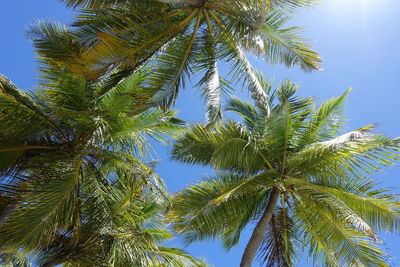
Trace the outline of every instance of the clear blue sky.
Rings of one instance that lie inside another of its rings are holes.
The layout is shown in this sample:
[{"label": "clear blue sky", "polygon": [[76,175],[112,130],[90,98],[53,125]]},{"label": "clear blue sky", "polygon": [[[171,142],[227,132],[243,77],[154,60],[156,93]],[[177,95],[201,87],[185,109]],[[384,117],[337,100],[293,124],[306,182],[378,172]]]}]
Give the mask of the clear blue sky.
[{"label": "clear blue sky", "polygon": [[[313,41],[314,48],[322,54],[324,71],[309,73],[304,73],[296,69],[289,70],[279,67],[272,67],[257,59],[252,60],[255,66],[264,71],[267,77],[274,77],[276,81],[288,78],[301,84],[300,94],[304,96],[311,95],[316,96],[321,100],[340,94],[348,87],[355,88],[349,98],[346,110],[349,120],[349,131],[371,123],[378,123],[378,130],[392,137],[400,136],[400,126],[398,122],[400,111],[399,99],[400,95],[399,85],[400,39],[400,0],[321,0],[321,5],[303,11],[293,19],[292,25],[305,25],[305,35]],[[67,23],[72,21],[73,12],[67,9],[56,0],[3,0],[0,4],[0,73],[10,77],[20,88],[27,89],[32,88],[35,83],[36,70],[37,66],[31,45],[27,39],[24,31],[30,23],[39,18],[62,21]],[[158,170],[161,176],[165,178],[170,192],[176,192],[197,180],[211,171],[206,169],[186,166],[168,161],[167,149],[156,146],[158,156],[161,160]],[[250,232],[246,229],[239,246],[226,253],[218,241],[211,241],[194,244],[186,248],[193,255],[207,258],[210,263],[220,267],[237,266],[242,252]],[[181,111],[179,116],[189,122],[205,120],[201,99],[188,87],[180,96],[176,108]],[[384,246],[394,255],[393,266],[400,266],[400,260],[396,258],[400,241],[399,235],[383,234]],[[388,169],[385,174],[377,176],[384,186],[398,187],[400,183],[400,169]],[[299,267],[312,265],[303,260]],[[174,245],[181,245],[178,240],[173,242]]]}]

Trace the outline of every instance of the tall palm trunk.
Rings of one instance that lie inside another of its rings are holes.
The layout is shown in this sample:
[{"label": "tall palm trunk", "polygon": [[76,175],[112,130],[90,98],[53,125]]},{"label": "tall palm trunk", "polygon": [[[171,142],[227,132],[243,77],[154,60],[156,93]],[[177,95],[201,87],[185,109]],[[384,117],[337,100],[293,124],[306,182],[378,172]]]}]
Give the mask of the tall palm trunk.
[{"label": "tall palm trunk", "polygon": [[251,267],[251,265],[258,249],[263,239],[266,230],[271,219],[276,205],[279,198],[279,189],[274,188],[271,193],[269,198],[268,203],[263,214],[261,218],[257,224],[247,245],[243,254],[241,262],[239,267]]}]

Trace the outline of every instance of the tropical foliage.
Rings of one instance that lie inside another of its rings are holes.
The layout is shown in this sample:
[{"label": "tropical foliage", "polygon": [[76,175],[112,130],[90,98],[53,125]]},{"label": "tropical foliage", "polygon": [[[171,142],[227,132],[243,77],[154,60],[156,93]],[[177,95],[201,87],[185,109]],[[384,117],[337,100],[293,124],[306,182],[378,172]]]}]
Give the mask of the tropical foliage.
[{"label": "tropical foliage", "polygon": [[267,266],[295,266],[304,249],[317,266],[389,266],[388,258],[380,244],[377,232],[385,231],[396,232],[400,225],[400,203],[397,195],[388,190],[377,187],[371,176],[385,166],[391,166],[394,161],[399,159],[399,141],[374,132],[374,125],[369,125],[343,134],[344,123],[342,108],[349,90],[339,97],[331,98],[316,108],[314,98],[300,98],[295,95],[298,86],[289,81],[282,82],[274,92],[269,83],[262,81],[266,93],[272,97],[267,101],[263,98],[254,98],[255,105],[233,97],[226,106],[226,110],[236,113],[243,120],[239,123],[229,120],[214,129],[210,129],[201,124],[193,125],[187,133],[175,143],[172,154],[173,159],[184,163],[211,166],[216,170],[215,176],[207,177],[202,181],[175,195],[169,217],[174,224],[175,230],[183,235],[189,243],[207,238],[221,238],[228,249],[238,243],[242,230],[251,223],[257,223],[243,256],[241,266],[250,266],[257,251],[260,261]]},{"label": "tropical foliage", "polygon": [[[78,55],[69,58],[75,70],[93,75],[117,69],[121,77],[127,75],[144,65],[152,71],[144,85],[149,91],[156,92],[151,101],[165,109],[174,103],[180,89],[185,88],[185,81],[195,76],[202,95],[206,100],[208,121],[213,122],[221,118],[221,105],[223,92],[231,88],[226,81],[226,77],[232,82],[244,81],[253,95],[267,98],[246,56],[246,52],[265,58],[270,63],[281,63],[289,67],[296,65],[307,71],[319,68],[320,58],[298,33],[302,30],[298,27],[285,27],[289,15],[298,8],[312,4],[313,0],[197,0],[128,1],[124,0],[64,0],[68,6],[87,8],[81,12],[75,24],[76,28],[69,35],[78,36],[79,48],[61,54],[51,54],[52,61],[65,60],[67,55],[74,53]],[[231,71],[227,74],[220,74],[218,65],[220,61],[229,63]]]},{"label": "tropical foliage", "polygon": [[[300,8],[313,4],[317,0],[61,0],[68,6],[81,9],[73,26],[40,21],[30,28],[29,35],[35,46],[40,64],[40,84],[34,91],[24,92],[0,74],[0,193],[0,266],[30,266],[32,262],[41,266],[206,266],[205,261],[198,261],[179,249],[163,246],[173,235],[168,223],[190,243],[208,238],[220,238],[227,250],[238,244],[243,228],[256,223],[242,258],[241,266],[250,267],[257,253],[261,263],[267,266],[296,266],[302,252],[306,250],[316,266],[389,266],[390,263],[377,234],[383,231],[396,232],[400,225],[400,200],[392,191],[378,186],[372,176],[399,159],[400,139],[391,139],[374,131],[374,124],[344,133],[343,105],[349,90],[317,107],[313,98],[296,97],[298,86],[289,81],[282,82],[276,89],[254,70],[246,55],[262,57],[269,63],[300,67],[303,71],[319,70],[320,58],[301,35],[301,28],[286,25],[291,15]],[[173,196],[171,203],[162,179],[154,172],[154,162],[144,163],[144,157],[151,148],[151,139],[165,144],[172,137],[177,138],[171,157],[180,162],[213,167],[215,174]],[[208,124],[195,124],[182,134],[184,125],[170,109],[188,80],[194,81],[206,102]],[[229,119],[222,123],[221,105],[225,93],[239,83],[248,88],[254,104],[235,98],[229,100],[225,109],[241,118],[241,123]],[[230,72],[220,70],[221,65],[229,66]]]},{"label": "tropical foliage", "polygon": [[58,73],[53,68],[43,80],[42,87],[34,92],[24,93],[2,75],[0,79],[0,123],[3,129],[0,139],[0,172],[1,176],[0,193],[0,248],[3,262],[22,261],[24,254],[42,266],[52,266],[63,263],[81,266],[148,266],[156,265],[187,266],[195,263],[194,259],[177,249],[163,247],[159,243],[173,236],[161,223],[160,212],[168,206],[165,189],[161,181],[150,168],[136,158],[148,148],[150,138],[162,141],[179,131],[183,123],[173,117],[173,112],[164,113],[154,108],[135,114],[132,107],[141,108],[132,94],[143,78],[141,74],[131,76],[116,86],[108,88],[106,79],[94,83],[60,69]]}]

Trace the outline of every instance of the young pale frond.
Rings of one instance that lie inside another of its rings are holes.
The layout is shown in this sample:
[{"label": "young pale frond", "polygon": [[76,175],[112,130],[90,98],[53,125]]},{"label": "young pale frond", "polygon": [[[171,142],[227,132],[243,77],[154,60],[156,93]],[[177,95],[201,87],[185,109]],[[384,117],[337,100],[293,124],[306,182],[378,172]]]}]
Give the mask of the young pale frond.
[{"label": "young pale frond", "polygon": [[221,111],[222,93],[222,89],[221,78],[219,74],[218,63],[218,56],[216,46],[215,48],[216,41],[214,33],[211,29],[212,27],[209,16],[207,12],[204,13],[207,22],[208,30],[203,42],[199,42],[199,51],[204,50],[206,53],[199,54],[195,60],[196,64],[198,65],[200,70],[205,69],[206,71],[204,76],[202,77],[197,85],[200,88],[202,95],[206,102],[206,116],[208,121],[212,124],[220,121],[222,117]]},{"label": "young pale frond", "polygon": [[242,41],[244,48],[258,56],[262,56],[270,63],[275,64],[279,63],[289,67],[297,65],[305,71],[310,71],[316,69],[322,69],[319,65],[321,61],[319,55],[306,44],[304,38],[300,37],[301,28],[295,27],[284,28],[284,26],[287,22],[289,18],[282,17],[282,15],[278,13],[271,13],[266,19],[267,23],[262,26],[257,32],[245,36]]},{"label": "young pale frond", "polygon": [[266,93],[262,87],[258,76],[255,71],[246,57],[244,52],[237,42],[232,34],[224,23],[224,21],[218,18],[217,14],[212,11],[207,12],[213,17],[217,25],[221,28],[221,37],[223,40],[222,44],[225,49],[224,53],[226,54],[225,57],[227,57],[229,61],[233,61],[233,70],[231,71],[236,80],[243,78],[247,85],[250,93],[255,100],[258,107],[265,110],[268,113],[270,109],[268,99]]},{"label": "young pale frond", "polygon": [[206,86],[204,90],[205,99],[207,100],[206,113],[207,121],[214,123],[219,121],[222,119],[221,102],[221,91],[220,78],[218,72],[217,62],[215,60],[212,67],[211,65],[207,73],[204,77]]},{"label": "young pale frond", "polygon": [[[290,105],[288,103],[284,103],[278,107],[280,108],[272,110],[271,116],[268,119],[264,125],[264,131],[262,137],[265,140],[263,144],[263,151],[264,157],[267,157],[269,161],[273,160],[274,161],[287,157],[287,151],[291,149],[293,137],[295,133],[295,122],[290,109]],[[271,167],[274,164],[270,163]]]},{"label": "young pale frond", "polygon": [[322,179],[326,179],[344,176],[361,175],[369,175],[380,170],[382,166],[391,166],[399,157],[398,151],[399,145],[397,139],[391,139],[381,135],[369,133],[371,126],[370,126],[348,133],[334,139],[322,142],[318,142],[305,147],[305,148],[294,155],[290,160],[289,165],[291,169],[291,173],[302,172],[316,178],[323,177]]},{"label": "young pale frond", "polygon": [[285,80],[279,84],[273,99],[276,98],[276,101],[280,101],[281,105],[286,104],[288,105],[288,109],[292,117],[296,119],[293,120],[294,124],[293,127],[295,130],[297,132],[302,130],[304,122],[308,120],[308,116],[311,114],[314,109],[314,97],[308,97],[304,98],[296,96],[296,93],[299,88],[299,86],[289,80]]}]

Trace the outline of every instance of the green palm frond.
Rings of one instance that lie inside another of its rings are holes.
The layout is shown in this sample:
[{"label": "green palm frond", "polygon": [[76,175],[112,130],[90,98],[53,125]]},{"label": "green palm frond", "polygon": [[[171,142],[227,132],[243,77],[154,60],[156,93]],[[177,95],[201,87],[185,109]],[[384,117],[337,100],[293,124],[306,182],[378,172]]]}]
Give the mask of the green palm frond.
[{"label": "green palm frond", "polygon": [[[370,177],[385,167],[394,165],[400,159],[398,138],[391,138],[373,132],[374,125],[369,125],[354,131],[343,134],[342,107],[349,90],[337,98],[332,98],[315,108],[314,98],[303,98],[296,96],[297,85],[289,81],[280,82],[276,90],[271,90],[271,84],[258,75],[264,91],[268,92],[270,111],[257,104],[259,97],[253,94],[255,105],[236,98],[231,99],[227,104],[226,109],[239,115],[243,121],[239,123],[228,121],[211,129],[204,125],[195,125],[177,140],[172,151],[172,159],[182,162],[213,167],[217,173],[216,178],[208,178],[175,196],[169,216],[174,228],[191,242],[208,238],[221,238],[226,248],[230,248],[237,243],[244,227],[254,219],[257,224],[244,253],[241,266],[249,266],[257,251],[260,261],[269,266],[296,266],[301,250],[307,250],[315,265],[332,266],[389,266],[389,258],[380,243],[378,234],[382,231],[398,232],[400,199],[391,190],[379,188]],[[231,180],[225,177],[238,177]],[[275,199],[281,199],[276,204]]]},{"label": "green palm frond", "polygon": [[347,89],[345,93],[338,97],[329,99],[319,106],[319,107],[313,114],[309,121],[305,126],[304,134],[301,138],[304,145],[320,141],[322,141],[321,139],[317,139],[317,137],[323,138],[323,140],[330,139],[339,134],[340,128],[343,127],[343,119],[341,118],[343,111],[342,109],[346,98],[351,89]]},{"label": "green palm frond", "polygon": [[[326,179],[330,177],[334,179],[343,175],[369,175],[378,171],[383,166],[393,166],[393,160],[398,159],[398,140],[388,138],[382,135],[367,133],[371,126],[367,126],[358,130],[350,132],[339,137],[323,142],[317,142],[307,146],[292,157],[289,164],[294,172],[308,170],[309,175],[316,178],[323,177]],[[319,158],[318,162],[314,161]]]},{"label": "green palm frond", "polygon": [[[234,5],[238,6],[243,5],[265,5],[269,6],[270,5],[274,8],[279,9],[283,9],[286,11],[294,9],[308,6],[314,4],[319,1],[315,0],[268,0],[264,1],[250,0],[230,0],[226,1],[214,1],[221,5]],[[116,5],[120,5],[122,6],[127,5],[131,5],[134,3],[130,3],[123,0],[62,0],[67,6],[74,7],[78,7],[92,9],[103,7],[111,7]],[[180,4],[193,5],[199,1],[171,0],[159,0],[160,3]]]},{"label": "green palm frond", "polygon": [[199,163],[204,165],[213,164],[216,168],[227,169],[241,170],[255,173],[261,169],[257,168],[255,169],[252,167],[262,165],[265,160],[258,152],[248,137],[250,133],[241,128],[240,125],[230,121],[225,125],[215,130],[219,132],[216,134],[201,125],[194,125],[189,132],[184,135],[179,143],[175,144],[173,150],[173,159],[189,163]]},{"label": "green palm frond", "polygon": [[[173,237],[162,221],[161,212],[170,205],[163,181],[155,173],[151,166],[147,166],[138,159],[149,149],[150,139],[166,143],[169,137],[178,135],[184,123],[175,118],[173,111],[165,112],[146,106],[150,95],[142,93],[140,87],[144,74],[136,73],[111,88],[107,76],[97,81],[88,81],[84,74],[79,75],[62,67],[59,71],[52,71],[50,76],[43,76],[42,87],[28,94],[23,93],[2,75],[0,81],[1,122],[5,130],[0,137],[0,174],[2,178],[0,189],[0,250],[10,256],[9,251],[18,251],[40,266],[53,266],[66,263],[79,266],[112,264],[122,266],[149,266],[153,264],[165,264],[169,266],[193,266],[198,262],[182,251],[161,247],[161,243]],[[8,257],[8,262],[18,260]]]},{"label": "green palm frond", "polygon": [[311,201],[305,201],[301,204],[296,206],[296,215],[301,221],[305,237],[310,244],[310,256],[313,256],[316,264],[323,264],[327,266],[339,266],[344,264],[348,264],[356,266],[366,266],[370,265],[381,266],[389,266],[386,262],[386,256],[379,244],[369,237],[369,235],[357,230],[347,227],[346,223],[336,216],[332,211],[319,207],[315,204],[316,198]]},{"label": "green palm frond", "polygon": [[10,267],[14,266],[23,267],[30,267],[32,266],[28,259],[23,255],[17,251],[14,251],[10,252],[6,252],[0,253],[0,265],[6,267],[10,266]]},{"label": "green palm frond", "polygon": [[297,10],[300,8],[302,8],[310,6],[315,4],[319,2],[319,0],[271,0],[271,5],[273,9],[282,10],[292,12]]},{"label": "green palm frond", "polygon": [[91,8],[97,8],[105,6],[110,6],[118,4],[123,5],[127,4],[126,3],[126,1],[122,0],[61,0],[68,6],[74,7]]},{"label": "green palm frond", "polygon": [[369,179],[363,182],[357,183],[357,192],[352,192],[338,185],[322,184],[313,184],[305,183],[302,181],[295,181],[294,184],[298,184],[299,188],[302,188],[310,190],[315,190],[315,192],[321,192],[321,194],[329,195],[331,199],[336,199],[346,204],[349,209],[356,211],[357,215],[352,215],[355,220],[359,215],[371,228],[367,231],[389,231],[393,232],[397,231],[397,227],[400,217],[399,212],[399,205],[398,196],[392,193],[387,189],[383,189],[371,190],[375,187]]},{"label": "green palm frond", "polygon": [[[173,201],[173,208],[169,215],[170,220],[174,223],[174,228],[179,232],[183,234],[188,242],[210,238],[214,238],[221,234],[227,248],[231,247],[238,242],[241,230],[245,227],[248,222],[253,219],[259,206],[263,203],[262,198],[258,196],[257,191],[261,188],[264,194],[268,194],[268,187],[254,181],[250,181],[245,180],[246,176],[240,175],[224,175],[222,174],[217,177],[209,177],[203,182],[190,187],[174,196]],[[235,194],[226,199],[231,192],[236,189]],[[238,187],[241,187],[241,192],[238,192]],[[253,196],[247,193],[252,192]],[[247,183],[244,188],[243,183]],[[262,176],[258,177],[259,181]]]},{"label": "green palm frond", "polygon": [[32,40],[35,46],[37,53],[42,56],[47,58],[58,59],[61,61],[67,61],[76,60],[76,56],[80,54],[84,48],[82,44],[80,44],[73,32],[70,31],[67,26],[60,23],[54,22],[42,21],[38,21],[29,28],[28,33]]},{"label": "green palm frond", "polygon": [[267,266],[293,266],[297,261],[299,247],[301,247],[300,237],[294,228],[294,224],[288,215],[286,209],[280,208],[276,212],[272,218],[269,226],[265,234],[265,237],[261,246],[260,260]]},{"label": "green palm frond", "polygon": [[101,73],[107,73],[114,68],[121,72],[127,69],[131,71],[143,66],[149,69],[150,74],[144,84],[152,93],[156,87],[162,89],[153,96],[152,102],[166,109],[174,104],[180,90],[185,87],[185,82],[191,79],[193,70],[202,74],[199,84],[202,95],[205,99],[208,122],[213,124],[221,119],[221,106],[223,91],[218,62],[226,62],[232,66],[232,71],[228,78],[232,81],[244,80],[251,94],[259,99],[260,106],[268,110],[268,97],[246,56],[246,52],[253,52],[264,57],[269,63],[282,63],[288,67],[297,66],[306,71],[319,69],[320,59],[317,53],[312,50],[305,39],[299,35],[300,27],[285,27],[288,20],[287,15],[299,8],[310,5],[316,1],[289,0],[264,1],[254,0],[205,1],[201,0],[167,0],[139,2],[135,1],[127,2],[116,0],[109,1],[95,0],[65,0],[68,6],[88,8],[81,12],[75,25],[73,35],[78,37],[85,49],[78,55],[83,65]]},{"label": "green palm frond", "polygon": [[[18,247],[23,247],[26,252],[30,252],[36,249],[45,247],[51,242],[57,229],[66,229],[74,223],[75,216],[71,216],[76,208],[78,197],[76,193],[76,188],[80,175],[79,162],[59,162],[53,165],[53,170],[49,167],[47,171],[53,174],[45,173],[40,173],[39,166],[32,166],[32,168],[37,169],[36,178],[32,181],[23,182],[16,185],[9,185],[2,190],[9,193],[16,192],[18,201],[10,215],[0,229],[3,245],[14,244]],[[29,220],[32,224],[26,224]]]}]

